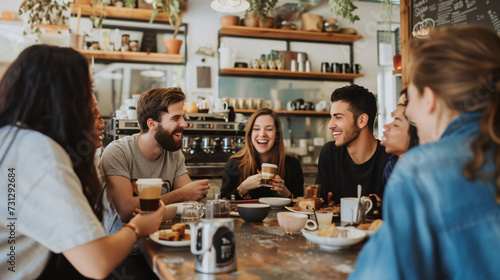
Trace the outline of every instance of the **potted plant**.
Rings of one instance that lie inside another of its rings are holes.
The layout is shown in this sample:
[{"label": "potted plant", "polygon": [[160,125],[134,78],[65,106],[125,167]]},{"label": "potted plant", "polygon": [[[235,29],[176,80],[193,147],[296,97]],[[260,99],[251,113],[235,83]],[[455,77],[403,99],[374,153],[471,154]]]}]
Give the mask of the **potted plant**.
[{"label": "potted plant", "polygon": [[176,39],[179,29],[182,23],[182,15],[179,0],[153,0],[152,4],[153,6],[153,11],[150,19],[150,23],[152,23],[158,14],[160,9],[168,14],[169,22],[174,27],[174,32],[172,38],[164,39],[164,43],[168,53],[175,54],[179,54],[182,43],[182,40]]},{"label": "potted plant", "polygon": [[[64,13],[69,9],[69,5],[66,1],[60,0],[24,0],[21,5],[19,9],[19,13],[20,15],[24,13],[26,14],[28,18],[26,23],[29,25],[30,33],[38,36],[42,34],[42,33],[37,24],[48,24],[65,25],[68,18]],[[22,31],[24,35],[28,35],[26,29]]]},{"label": "potted plant", "polygon": [[331,10],[334,14],[339,15],[353,23],[357,20],[360,20],[359,16],[355,15],[352,14],[353,11],[357,9],[357,7],[352,3],[357,0],[329,0],[329,5]]},{"label": "potted plant", "polygon": [[274,8],[278,1],[279,0],[249,0],[250,7],[246,10],[244,22],[245,26],[258,27],[266,27],[270,28],[274,27],[274,18],[267,17],[268,13]]}]

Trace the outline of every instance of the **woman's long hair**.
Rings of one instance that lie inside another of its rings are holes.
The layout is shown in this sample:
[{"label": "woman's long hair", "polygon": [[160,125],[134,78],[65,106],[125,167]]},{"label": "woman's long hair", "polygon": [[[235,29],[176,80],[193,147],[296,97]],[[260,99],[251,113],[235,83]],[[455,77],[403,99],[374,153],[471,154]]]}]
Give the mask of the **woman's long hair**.
[{"label": "woman's long hair", "polygon": [[246,142],[244,148],[231,157],[239,162],[239,166],[241,170],[239,177],[239,183],[243,182],[248,177],[255,174],[261,165],[260,158],[252,142],[252,131],[257,117],[264,115],[268,115],[273,118],[276,130],[276,141],[271,150],[271,158],[269,163],[276,164],[278,167],[278,175],[284,179],[286,173],[285,166],[285,158],[286,156],[282,133],[281,123],[276,113],[272,110],[268,108],[263,108],[258,110],[251,115],[246,127],[246,133],[245,138]]},{"label": "woman's long hair", "polygon": [[464,165],[462,170],[465,177],[470,180],[477,179],[478,171],[483,165],[488,151],[492,151],[495,167],[496,201],[500,204],[500,54],[500,37],[493,31],[485,27],[473,25],[465,25],[457,27],[446,27],[433,31],[427,40],[413,40],[411,55],[411,63],[409,68],[410,80],[417,88],[421,95],[426,86],[428,87],[453,110],[462,114],[470,112],[480,111],[484,112],[480,121],[480,132],[470,145],[473,155],[472,159]]},{"label": "woman's long hair", "polygon": [[91,81],[88,64],[85,58],[74,49],[42,45],[34,45],[24,50],[14,62],[9,67],[0,82],[0,128],[9,125],[16,127],[16,131],[21,128],[25,128],[37,131],[51,138],[64,148],[71,158],[73,164],[73,168],[81,183],[83,192],[97,217],[101,221],[103,207],[101,199],[102,193],[93,159],[95,150],[92,139],[92,130],[95,117],[91,107],[92,98]]}]

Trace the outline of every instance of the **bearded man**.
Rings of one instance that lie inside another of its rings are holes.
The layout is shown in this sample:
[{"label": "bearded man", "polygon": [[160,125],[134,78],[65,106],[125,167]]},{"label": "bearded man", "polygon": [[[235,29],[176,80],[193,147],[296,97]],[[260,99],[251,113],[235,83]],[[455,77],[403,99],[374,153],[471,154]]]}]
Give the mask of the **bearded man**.
[{"label": "bearded man", "polygon": [[[161,178],[163,182],[161,198],[166,205],[177,202],[200,200],[205,197],[210,187],[207,180],[192,181],[187,173],[184,156],[180,150],[182,146],[182,131],[188,126],[183,118],[184,114],[183,103],[186,97],[180,88],[153,88],[141,94],[137,106],[137,118],[141,129],[140,133],[125,137],[114,141],[106,147],[99,165],[99,172],[105,186],[106,194],[105,203],[107,207],[103,221],[104,226],[108,234],[114,233],[131,219],[136,208],[140,208],[138,193],[135,181],[140,178]],[[130,263],[141,264],[134,270],[143,269],[145,274],[149,268],[137,250],[132,255],[139,256],[134,259],[128,258],[129,263],[122,265],[127,270],[134,266]],[[131,275],[144,275],[140,271]],[[120,265],[117,270],[120,274]]]},{"label": "bearded man", "polygon": [[334,141],[326,143],[322,149],[319,157],[316,183],[321,184],[320,196],[330,204],[334,203],[340,203],[340,197],[357,197],[357,184],[362,185],[362,195],[367,196],[373,192],[382,198],[384,189],[382,181],[382,174],[389,157],[384,148],[374,136],[373,130],[377,109],[376,97],[365,88],[357,85],[350,85],[335,90],[331,96],[332,104],[330,110],[331,119],[328,127],[333,133]]}]

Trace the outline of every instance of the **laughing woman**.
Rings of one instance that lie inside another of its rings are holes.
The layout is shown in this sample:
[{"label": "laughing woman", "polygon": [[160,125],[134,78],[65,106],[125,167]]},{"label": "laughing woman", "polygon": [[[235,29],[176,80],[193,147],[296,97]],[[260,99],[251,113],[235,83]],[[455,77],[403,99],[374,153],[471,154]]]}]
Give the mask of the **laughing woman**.
[{"label": "laughing woman", "polygon": [[[232,195],[236,195],[236,199],[254,199],[262,197],[271,197],[275,196],[282,197],[302,196],[304,179],[300,162],[296,159],[287,155],[284,147],[281,123],[277,115],[270,109],[265,108],[258,110],[252,114],[248,122],[246,130],[246,143],[244,149],[232,156],[226,164],[222,181],[221,196],[228,198]],[[270,163],[278,166],[277,174],[272,183],[272,188],[262,186],[261,181],[261,176],[258,171],[260,170],[262,163]]]}]

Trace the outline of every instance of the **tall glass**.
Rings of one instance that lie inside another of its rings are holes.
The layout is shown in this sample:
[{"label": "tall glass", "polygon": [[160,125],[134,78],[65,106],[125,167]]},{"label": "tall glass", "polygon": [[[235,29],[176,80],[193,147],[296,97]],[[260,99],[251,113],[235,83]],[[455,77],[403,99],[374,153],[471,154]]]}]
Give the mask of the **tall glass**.
[{"label": "tall glass", "polygon": [[150,214],[157,210],[159,206],[159,200],[161,196],[161,193],[163,181],[158,178],[149,178],[147,179],[138,179],[137,183],[139,194],[141,214]]}]

